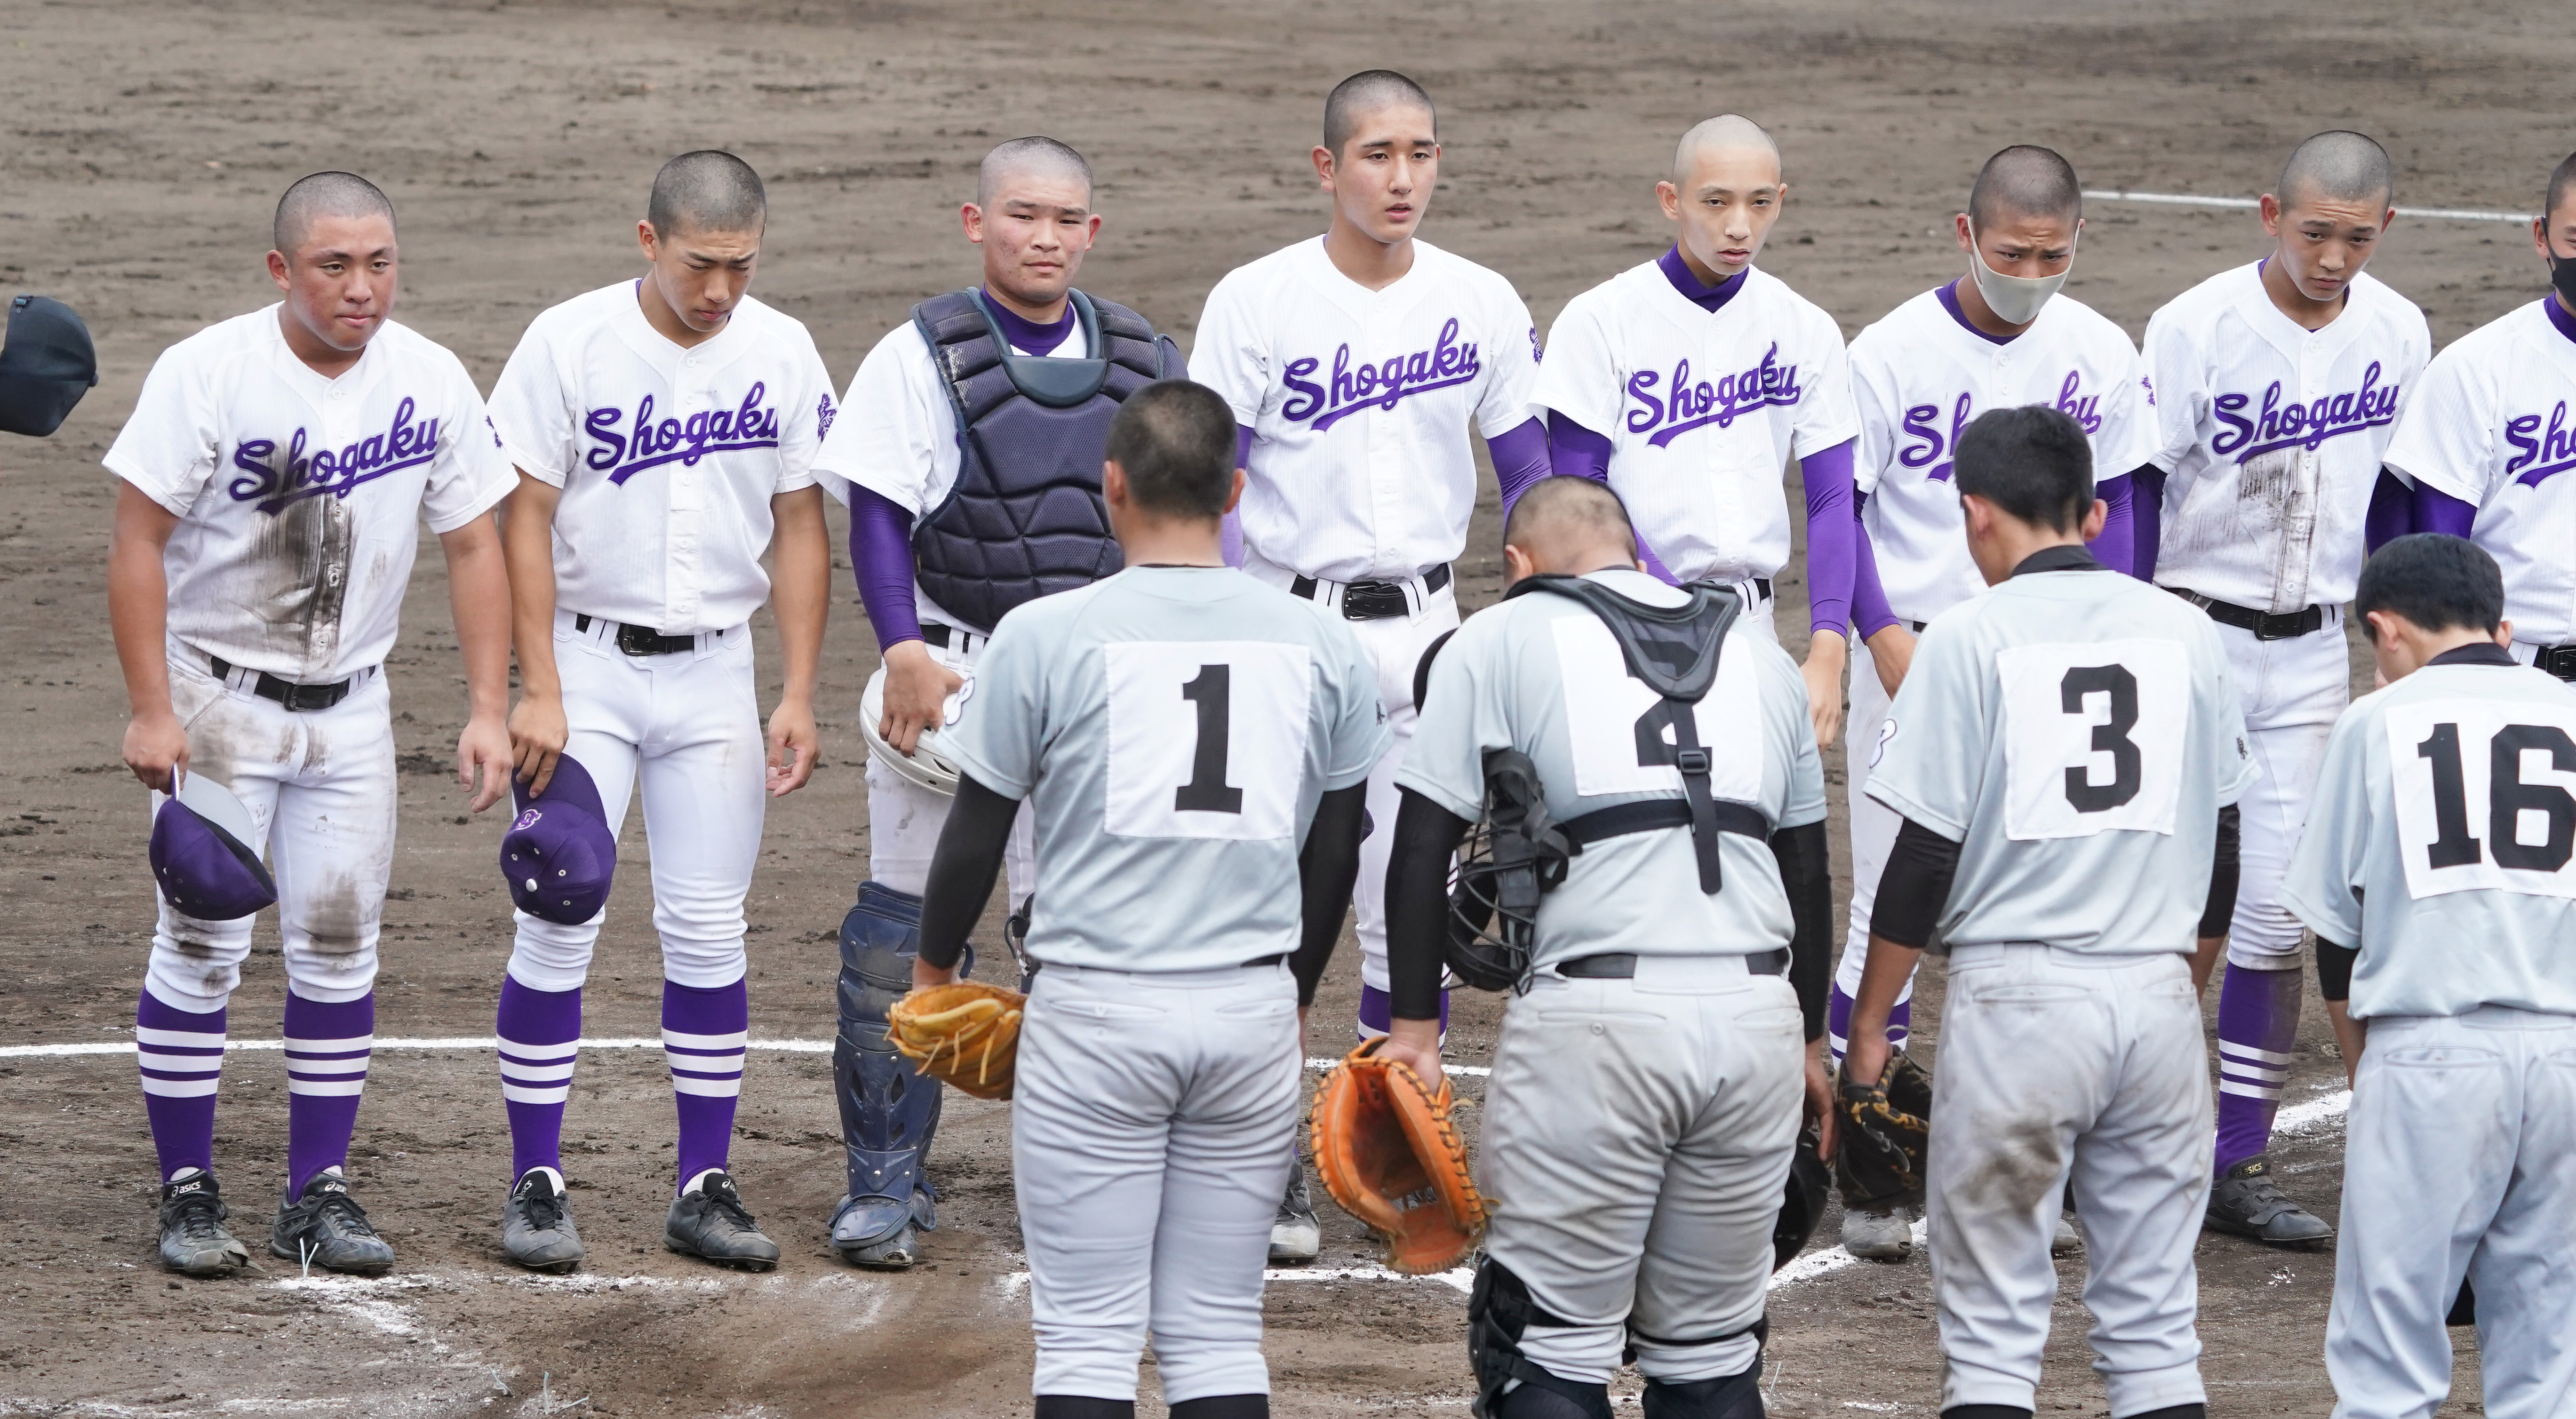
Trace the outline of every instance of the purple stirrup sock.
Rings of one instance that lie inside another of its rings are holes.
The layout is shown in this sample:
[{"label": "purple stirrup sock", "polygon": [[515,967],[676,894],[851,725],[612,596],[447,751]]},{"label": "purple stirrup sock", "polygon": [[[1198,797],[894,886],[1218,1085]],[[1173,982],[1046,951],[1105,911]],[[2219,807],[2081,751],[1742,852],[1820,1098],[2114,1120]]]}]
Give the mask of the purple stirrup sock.
[{"label": "purple stirrup sock", "polygon": [[350,1002],[328,1003],[308,1000],[289,989],[284,1012],[284,1046],[289,1095],[288,1197],[299,1197],[311,1179],[330,1168],[344,1168],[364,1087],[372,1046],[375,1004],[372,991]]},{"label": "purple stirrup sock", "polygon": [[210,1012],[188,1012],[157,999],[146,989],[138,999],[135,1036],[145,1107],[164,1183],[186,1168],[212,1172],[211,1154],[216,1100],[223,1058],[227,1012],[222,1007]]},{"label": "purple stirrup sock", "polygon": [[694,988],[665,980],[663,997],[662,1037],[673,1086],[678,1119],[677,1184],[682,1191],[703,1172],[726,1167],[747,1042],[747,989],[743,980],[715,988]]},{"label": "purple stirrup sock", "polygon": [[[1857,1003],[1855,998],[1847,994],[1837,982],[1829,991],[1827,1026],[1828,1045],[1832,1061],[1838,1065],[1847,1052],[1851,1017]],[[1887,1036],[1890,1047],[1902,1049],[1910,1035],[1911,996],[1894,1004],[1889,1013]]]},{"label": "purple stirrup sock", "polygon": [[512,1141],[512,1186],[532,1168],[547,1167],[561,1175],[560,1138],[581,1023],[581,988],[557,992],[535,990],[505,975],[497,1014],[499,1068]]},{"label": "purple stirrup sock", "polygon": [[2223,979],[2217,1021],[2220,1079],[2217,1106],[2215,1176],[2267,1150],[2271,1130],[2289,1071],[2302,1003],[2303,974],[2300,970],[2256,971],[2229,963]]},{"label": "purple stirrup sock", "polygon": [[[1361,1042],[1388,1034],[1392,1025],[1391,997],[1388,992],[1364,984],[1358,1006],[1355,1036]],[[1445,990],[1440,993],[1439,1019],[1443,1040],[1449,1020],[1449,993]]]}]

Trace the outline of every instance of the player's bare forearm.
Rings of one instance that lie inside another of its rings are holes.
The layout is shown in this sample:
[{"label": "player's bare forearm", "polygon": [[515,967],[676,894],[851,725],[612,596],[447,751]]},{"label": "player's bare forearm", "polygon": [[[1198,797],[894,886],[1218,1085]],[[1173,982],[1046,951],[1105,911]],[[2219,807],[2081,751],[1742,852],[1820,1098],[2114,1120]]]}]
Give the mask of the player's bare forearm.
[{"label": "player's bare forearm", "polygon": [[781,700],[770,721],[766,786],[774,798],[794,791],[808,782],[819,763],[819,738],[813,708],[830,588],[830,550],[820,488],[812,486],[774,497],[772,604],[781,638],[785,674]]},{"label": "player's bare forearm", "polygon": [[2349,1013],[2347,1000],[2327,1000],[2326,1005],[2335,1038],[2346,1067],[2348,1088],[2357,1085],[2357,1069],[2366,1044],[2367,1019],[2353,1019]]},{"label": "player's bare forearm", "polygon": [[1419,1020],[1396,1019],[1391,1021],[1389,1033],[1378,1047],[1377,1054],[1381,1057],[1404,1064],[1428,1085],[1436,1090],[1443,1075],[1440,1051],[1440,1023],[1436,1018]]},{"label": "player's bare forearm", "polygon": [[2190,964],[2190,971],[2196,997],[2203,993],[2223,953],[2226,937],[2221,936],[2198,938]]},{"label": "player's bare forearm", "polygon": [[1888,1020],[1895,1002],[1920,963],[1921,948],[1905,946],[1873,933],[1869,939],[1867,963],[1850,1021],[1844,1068],[1847,1077],[1864,1084],[1876,1082],[1891,1052],[1887,1039]]},{"label": "player's bare forearm", "polygon": [[1837,1112],[1831,1067],[1828,1061],[1828,1041],[1822,1036],[1802,1046],[1804,1116],[1816,1124],[1820,1132],[1818,1147],[1819,1157],[1833,1159],[1837,1138]]},{"label": "player's bare forearm", "polygon": [[1812,634],[1808,656],[1801,670],[1809,694],[1811,713],[1819,749],[1830,747],[1839,734],[1844,716],[1843,683],[1849,649],[1842,635],[1828,628],[1817,628]]},{"label": "player's bare forearm", "polygon": [[162,556],[179,519],[130,484],[120,482],[109,547],[108,594],[112,634],[129,697],[130,719],[122,745],[124,762],[147,787],[170,790],[173,771],[185,772],[188,755],[184,728],[178,723],[171,704],[167,646],[167,583]]},{"label": "player's bare forearm", "polygon": [[460,782],[472,793],[472,812],[483,812],[503,796],[514,759],[507,723],[511,620],[511,603],[503,549],[495,520],[488,514],[440,536],[450,575],[451,606],[468,685],[469,719],[459,739],[456,764]]},{"label": "player's bare forearm", "polygon": [[1866,638],[1874,669],[1886,693],[1891,697],[1898,691],[1909,668],[1916,644],[1916,636],[1903,623],[1892,623]]},{"label": "player's bare forearm", "polygon": [[508,725],[516,774],[536,793],[546,788],[568,736],[558,671],[552,648],[555,607],[552,524],[561,491],[520,471],[518,487],[501,509],[501,537],[511,610],[512,640],[519,668],[521,699],[509,712]]}]

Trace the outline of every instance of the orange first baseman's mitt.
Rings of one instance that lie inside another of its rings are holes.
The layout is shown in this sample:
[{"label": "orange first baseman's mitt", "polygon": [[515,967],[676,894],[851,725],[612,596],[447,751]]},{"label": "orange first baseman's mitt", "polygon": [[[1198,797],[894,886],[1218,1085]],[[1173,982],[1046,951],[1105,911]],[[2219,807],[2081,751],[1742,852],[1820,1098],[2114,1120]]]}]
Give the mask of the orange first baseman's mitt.
[{"label": "orange first baseman's mitt", "polygon": [[1408,1066],[1374,1057],[1374,1039],[1353,1050],[1322,1082],[1311,1109],[1311,1134],[1319,1176],[1336,1203],[1385,1238],[1385,1264],[1397,1273],[1424,1274],[1455,1267],[1475,1249],[1487,1222],[1486,1207],[1470,1176],[1466,1149],[1450,1119],[1451,1093],[1445,1077],[1435,1094]]},{"label": "orange first baseman's mitt", "polygon": [[888,1013],[888,1038],[902,1055],[921,1062],[919,1071],[982,1099],[1009,1099],[1013,1091],[1016,1042],[1026,999],[1021,993],[970,980],[910,991]]}]

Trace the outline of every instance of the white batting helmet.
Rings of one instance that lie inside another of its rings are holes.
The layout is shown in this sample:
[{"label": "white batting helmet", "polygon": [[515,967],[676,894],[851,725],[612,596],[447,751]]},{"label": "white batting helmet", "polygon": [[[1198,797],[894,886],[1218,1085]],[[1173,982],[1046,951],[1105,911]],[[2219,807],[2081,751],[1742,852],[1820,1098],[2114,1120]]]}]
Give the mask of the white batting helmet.
[{"label": "white batting helmet", "polygon": [[[957,767],[940,750],[940,728],[926,728],[920,735],[913,753],[908,756],[895,748],[880,732],[884,714],[885,669],[881,664],[867,682],[861,698],[860,727],[871,756],[911,783],[944,796],[954,796],[960,777]],[[962,703],[972,692],[973,681],[970,677],[944,703],[943,727],[956,724]]]}]

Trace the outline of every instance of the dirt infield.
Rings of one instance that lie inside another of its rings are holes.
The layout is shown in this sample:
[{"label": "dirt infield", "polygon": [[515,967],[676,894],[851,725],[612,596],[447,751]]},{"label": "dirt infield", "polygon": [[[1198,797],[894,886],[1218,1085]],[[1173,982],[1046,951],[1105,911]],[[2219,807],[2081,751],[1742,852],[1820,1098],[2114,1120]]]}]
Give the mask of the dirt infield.
[{"label": "dirt infield", "polygon": [[[975,278],[953,211],[991,141],[1045,130],[1093,156],[1109,225],[1082,281],[1187,337],[1204,291],[1228,268],[1322,227],[1305,153],[1326,86],[1375,63],[1411,70],[1439,96],[1447,159],[1426,236],[1512,276],[1544,327],[1570,295],[1664,245],[1648,189],[1682,125],[1730,107],[1768,123],[1785,148],[1793,197],[1764,263],[1854,330],[1958,267],[1947,224],[1979,159],[2011,140],[2059,146],[2094,187],[2251,196],[2305,132],[2357,125],[2390,144],[2407,204],[2526,211],[2570,142],[2563,86],[2576,43],[2534,0],[2481,6],[2087,5],[1465,3],[881,3],[322,5],[9,2],[0,39],[9,142],[0,151],[0,287],[67,299],[98,333],[104,380],[53,441],[0,440],[0,644],[9,647],[0,696],[0,1048],[127,1041],[152,914],[142,793],[117,762],[124,701],[106,630],[102,574],[112,486],[97,464],[159,348],[274,295],[258,264],[276,191],[318,166],[372,174],[402,207],[406,322],[455,348],[486,384],[538,309],[636,270],[630,231],[655,163],[687,146],[733,147],[768,177],[774,210],[757,293],[810,324],[838,382],[916,299]],[[501,1264],[496,1226],[509,1152],[489,1051],[390,1047],[377,1054],[352,1169],[402,1263],[382,1282],[302,1278],[284,1261],[232,1282],[176,1282],[153,1264],[153,1161],[130,1054],[0,1056],[0,1414],[1025,1415],[1029,1344],[1002,1107],[952,1096],[935,1168],[946,1195],[927,1266],[893,1278],[850,1271],[823,1242],[841,1171],[825,1053],[755,1050],[741,1107],[737,1175],[787,1256],[771,1276],[713,1273],[663,1252],[655,1230],[671,1184],[669,1087],[653,1049],[585,1053],[566,1133],[589,1269],[534,1279]],[[465,818],[446,764],[464,708],[437,556],[426,547],[392,674],[405,779],[378,1031],[410,1039],[488,1035],[510,922],[491,864],[503,821]],[[876,653],[843,579],[825,666],[826,770],[773,813],[751,906],[753,1034],[773,1041],[829,1038],[836,924],[867,861],[859,744],[847,718]],[[1362,1275],[1283,1278],[1268,1293],[1277,1414],[1457,1414],[1468,1396],[1459,1288]],[[1932,1414],[1939,1386],[1927,1264],[1809,1264],[1773,1296],[1771,1404],[1780,1415]],[[2215,1415],[2324,1414],[2332,1402],[2319,1357],[2333,1259],[2211,1238],[2201,1248],[2204,1341]],[[2096,203],[2070,291],[2138,332],[2156,303],[2261,246],[2246,212]],[[2415,220],[2398,226],[2373,270],[2425,306],[2443,343],[2543,288],[2523,230],[2503,223]],[[244,1237],[262,1237],[284,1155],[281,1057],[247,1050],[230,1059],[216,1149]],[[657,983],[641,832],[632,832],[589,1000],[592,1036],[655,1034]],[[2278,1153],[2293,1193],[2331,1216],[2340,1184],[2339,1062],[2312,1001],[2289,1093],[2317,1119]],[[2042,1412],[2104,1415],[2069,1262]],[[275,1039],[283,982],[266,924],[233,1013],[236,1040]],[[1310,1052],[1337,1053],[1358,973],[1347,952],[1328,982]],[[1461,569],[1462,601],[1481,606],[1499,589],[1489,509]],[[1462,996],[1454,1059],[1489,1057],[1495,1002]],[[1367,1267],[1356,1224],[1329,1215],[1326,1268]],[[1938,979],[1926,979],[1923,1034],[1937,1042]]]}]

